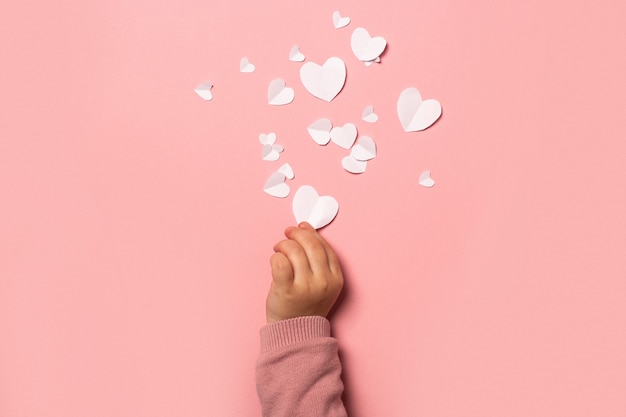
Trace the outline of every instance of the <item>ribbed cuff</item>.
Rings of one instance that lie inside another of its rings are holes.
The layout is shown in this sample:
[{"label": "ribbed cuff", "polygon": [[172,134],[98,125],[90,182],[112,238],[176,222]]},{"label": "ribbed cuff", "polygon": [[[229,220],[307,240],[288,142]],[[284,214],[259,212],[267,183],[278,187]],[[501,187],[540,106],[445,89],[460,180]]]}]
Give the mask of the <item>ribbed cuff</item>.
[{"label": "ribbed cuff", "polygon": [[265,326],[260,329],[261,345],[261,352],[263,353],[273,349],[315,338],[324,337],[330,337],[330,323],[325,317],[317,316],[306,316],[304,317],[298,317],[279,321]]}]

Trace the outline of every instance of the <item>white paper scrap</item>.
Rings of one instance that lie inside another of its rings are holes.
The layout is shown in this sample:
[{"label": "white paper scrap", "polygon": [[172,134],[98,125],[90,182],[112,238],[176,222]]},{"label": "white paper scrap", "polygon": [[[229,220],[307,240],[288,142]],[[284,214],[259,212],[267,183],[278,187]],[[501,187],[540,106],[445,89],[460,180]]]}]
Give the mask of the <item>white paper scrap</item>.
[{"label": "white paper scrap", "polygon": [[285,81],[281,79],[275,79],[270,82],[268,89],[268,103],[271,105],[284,105],[288,104],[292,102],[294,98],[294,89],[287,87]]},{"label": "white paper scrap", "polygon": [[359,174],[365,172],[367,165],[367,161],[360,161],[355,159],[352,155],[348,155],[342,159],[342,165],[345,170],[351,173],[355,174]]},{"label": "white paper scrap", "polygon": [[377,154],[375,142],[371,137],[367,136],[360,136],[358,141],[356,145],[352,148],[350,155],[355,159],[359,161],[367,161],[375,158]]},{"label": "white paper scrap", "polygon": [[211,91],[211,90],[213,86],[211,82],[204,82],[196,87],[194,90],[201,98],[207,101],[211,100],[213,97]]},{"label": "white paper scrap", "polygon": [[329,119],[323,118],[316,121],[309,125],[307,129],[310,135],[317,144],[322,145],[327,145],[331,138],[330,133],[332,127],[332,123]]},{"label": "white paper scrap", "polygon": [[294,45],[291,49],[290,51],[289,58],[290,61],[298,62],[302,62],[305,60],[305,56],[301,53],[298,45]]},{"label": "white paper scrap", "polygon": [[343,127],[337,126],[332,128],[330,132],[330,138],[332,142],[345,149],[350,149],[354,143],[357,137],[357,130],[355,125],[351,123],[345,123]]},{"label": "white paper scrap", "polygon": [[348,17],[342,17],[339,12],[340,11],[334,11],[333,15],[332,16],[333,20],[333,24],[336,30],[337,29],[342,28],[346,26],[350,23],[350,18]]},{"label": "white paper scrap", "polygon": [[411,87],[404,90],[400,95],[397,104],[397,112],[402,126],[405,132],[424,130],[433,124],[441,116],[442,110],[441,104],[435,99],[422,100],[420,93],[416,88]]},{"label": "white paper scrap", "polygon": [[279,171],[271,174],[264,184],[263,191],[272,196],[280,198],[284,198],[288,196],[290,191],[289,185],[285,183],[286,176]]},{"label": "white paper scrap", "polygon": [[386,40],[382,37],[371,37],[366,29],[359,27],[354,30],[351,37],[351,43],[352,51],[359,60],[364,61],[372,61],[379,57],[386,47]]},{"label": "white paper scrap", "polygon": [[362,113],[362,120],[363,120],[370,123],[374,123],[378,121],[378,116],[374,111],[374,110],[373,106],[369,105],[370,106],[366,106]]},{"label": "white paper scrap", "polygon": [[424,170],[421,174],[419,178],[419,184],[425,187],[429,188],[433,186],[434,186],[435,182],[430,176],[431,174],[429,170]]},{"label": "white paper scrap", "polygon": [[251,63],[249,61],[247,57],[243,57],[240,62],[240,72],[245,73],[249,73],[254,72],[255,68],[255,66]]},{"label": "white paper scrap", "polygon": [[320,196],[312,186],[307,185],[303,185],[295,193],[292,204],[292,209],[297,223],[305,221],[316,229],[322,228],[331,222],[337,214],[339,207],[338,203],[335,198],[328,196]]},{"label": "white paper scrap", "polygon": [[346,77],[346,67],[344,61],[337,57],[331,57],[321,66],[313,62],[308,62],[303,65],[300,70],[300,77],[305,89],[314,96],[330,103],[334,99],[344,86]]}]

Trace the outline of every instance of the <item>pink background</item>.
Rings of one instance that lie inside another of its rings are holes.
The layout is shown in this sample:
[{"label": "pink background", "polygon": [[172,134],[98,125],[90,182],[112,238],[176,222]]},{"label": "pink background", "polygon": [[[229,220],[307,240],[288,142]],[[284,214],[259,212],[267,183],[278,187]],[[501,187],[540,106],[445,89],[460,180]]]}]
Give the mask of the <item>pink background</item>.
[{"label": "pink background", "polygon": [[[350,416],[626,416],[626,156],[625,7],[623,1],[357,1],[285,2],[69,0],[61,2],[14,2],[4,6],[0,22],[0,76],[0,413],[1,417],[200,416],[260,416],[254,383],[254,368],[268,285],[270,249],[293,219],[290,199],[271,198],[261,190],[266,177],[285,161],[297,172],[291,188],[308,183],[339,200],[340,214],[322,233],[340,252],[347,278],[346,294],[333,320],[345,368],[346,400]],[[319,147],[307,135],[306,126],[322,116],[338,124],[352,122],[377,141],[379,153],[360,177],[345,173],[339,162],[347,152],[333,145]],[[335,55],[346,61],[348,77],[344,90],[330,105],[307,94],[298,78],[300,65],[286,59],[293,44],[318,64]],[[442,102],[444,114],[437,124],[421,133],[403,133],[394,109],[400,91],[411,86]],[[367,68],[351,54],[349,38],[359,25],[389,40],[382,64]],[[272,78],[284,78],[297,94],[293,103],[282,108],[266,105],[267,85]],[[261,161],[258,134],[274,131],[285,150],[279,162]],[[202,101],[192,89],[207,79],[214,83],[212,102]],[[361,110],[372,103],[381,120],[371,125],[360,120]],[[347,28],[333,29],[331,15],[335,9],[353,20]],[[437,183],[431,190],[417,185],[420,172],[429,168]],[[258,68],[252,75],[239,73],[239,59],[246,55]]]}]

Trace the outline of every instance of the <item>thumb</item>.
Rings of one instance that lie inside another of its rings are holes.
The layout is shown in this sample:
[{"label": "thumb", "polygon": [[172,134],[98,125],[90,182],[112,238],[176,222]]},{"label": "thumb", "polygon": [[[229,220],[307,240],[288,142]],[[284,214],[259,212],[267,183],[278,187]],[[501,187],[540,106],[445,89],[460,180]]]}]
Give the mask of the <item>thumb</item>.
[{"label": "thumb", "polygon": [[286,286],[292,284],[294,280],[294,274],[292,266],[287,256],[280,252],[276,252],[270,257],[270,262],[272,273],[273,280],[276,285],[281,286]]}]

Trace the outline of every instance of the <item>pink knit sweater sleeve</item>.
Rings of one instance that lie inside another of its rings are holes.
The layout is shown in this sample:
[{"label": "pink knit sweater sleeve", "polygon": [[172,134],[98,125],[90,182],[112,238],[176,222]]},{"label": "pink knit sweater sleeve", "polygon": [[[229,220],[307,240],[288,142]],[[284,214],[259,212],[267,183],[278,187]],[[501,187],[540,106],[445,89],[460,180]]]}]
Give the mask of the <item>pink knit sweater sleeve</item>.
[{"label": "pink knit sweater sleeve", "polygon": [[257,362],[256,371],[257,390],[264,417],[345,417],[346,413],[342,400],[343,384],[341,380],[341,366],[338,355],[338,341],[330,336],[330,323],[325,317],[299,317],[277,322],[263,327],[260,332],[261,340],[261,353]]}]

